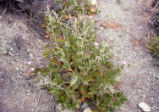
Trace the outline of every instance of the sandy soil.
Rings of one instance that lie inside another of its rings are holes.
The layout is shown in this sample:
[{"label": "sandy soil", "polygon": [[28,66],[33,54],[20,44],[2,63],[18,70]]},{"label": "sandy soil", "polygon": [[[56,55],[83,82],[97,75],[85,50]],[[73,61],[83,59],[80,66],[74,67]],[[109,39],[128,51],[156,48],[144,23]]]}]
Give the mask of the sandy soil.
[{"label": "sandy soil", "polygon": [[[98,5],[101,12],[95,17],[99,20],[97,24],[100,30],[98,36],[97,41],[104,42],[109,45],[114,45],[114,63],[118,63],[120,64],[125,60],[131,67],[127,67],[121,82],[121,87],[128,99],[128,100],[121,108],[120,112],[138,112],[142,111],[137,107],[140,102],[146,102],[151,108],[153,112],[159,112],[159,69],[151,64],[152,58],[150,54],[146,50],[143,43],[147,36],[148,30],[149,32],[149,27],[142,17],[147,17],[147,14],[145,10],[146,7],[142,4],[138,4],[136,0],[121,0],[121,3],[118,3],[117,0],[98,0]],[[60,112],[55,109],[55,99],[46,92],[48,91],[42,90],[30,79],[27,76],[28,71],[27,62],[31,61],[33,65],[40,65],[43,61],[42,57],[43,49],[43,45],[45,44],[46,40],[41,39],[28,29],[24,22],[22,18],[8,14],[1,14],[0,17],[0,112]]]},{"label": "sandy soil", "polygon": [[0,15],[0,112],[53,112],[54,110],[55,105],[55,101],[53,97],[49,95],[47,91],[41,89],[29,79],[27,75],[29,68],[27,64],[28,61],[31,61],[33,65],[40,65],[40,62],[42,62],[43,44],[44,46],[45,41],[40,39],[34,35],[33,34],[26,26],[22,18],[8,14],[2,15]]},{"label": "sandy soil", "polygon": [[[147,37],[147,33],[149,32],[149,27],[145,19],[147,16],[147,14],[145,10],[147,8],[142,4],[137,4],[139,3],[135,0],[121,0],[121,3],[115,2],[118,0],[98,0],[99,6],[101,12],[97,17],[99,20],[99,25],[103,23],[103,21],[111,23],[111,25],[107,24],[104,24],[106,28],[99,28],[101,29],[99,35],[98,41],[105,41],[105,43],[109,43],[109,45],[113,45],[114,49],[113,54],[114,52],[115,63],[119,63],[120,64],[124,61],[125,61],[131,66],[127,68],[122,79],[122,81],[121,86],[128,99],[127,103],[123,106],[120,112],[140,112],[140,108],[139,110],[138,105],[141,101],[146,103],[152,108],[152,112],[159,112],[159,69],[156,67],[152,65],[152,58],[150,54],[148,53],[144,47],[144,43]],[[143,3],[147,3],[145,2],[143,1]]]}]

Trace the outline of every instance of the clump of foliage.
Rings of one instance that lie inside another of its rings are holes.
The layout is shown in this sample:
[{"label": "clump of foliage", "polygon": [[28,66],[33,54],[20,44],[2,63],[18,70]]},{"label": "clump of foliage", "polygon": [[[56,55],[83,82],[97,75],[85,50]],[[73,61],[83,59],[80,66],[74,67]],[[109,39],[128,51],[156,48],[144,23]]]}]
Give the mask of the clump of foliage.
[{"label": "clump of foliage", "polygon": [[[48,89],[50,93],[57,97],[56,101],[61,104],[63,108],[67,108],[73,111],[79,108],[85,102],[91,106],[94,112],[112,112],[120,107],[126,100],[125,96],[123,94],[117,87],[118,83],[120,79],[123,66],[114,66],[110,60],[112,56],[109,51],[110,48],[105,46],[104,44],[97,44],[95,40],[96,40],[96,32],[94,26],[94,21],[85,16],[81,15],[82,13],[75,16],[70,15],[67,19],[62,17],[61,13],[52,11],[47,11],[45,17],[46,31],[48,36],[52,43],[47,45],[44,55],[46,58],[50,60],[48,66],[43,68],[36,69],[35,73],[40,72],[40,79],[44,81],[44,86]],[[66,8],[69,9],[69,7]]]},{"label": "clump of foliage", "polygon": [[156,35],[159,35],[159,12],[158,12],[155,14],[154,15],[151,19],[150,22],[150,26],[152,27],[153,31]]},{"label": "clump of foliage", "polygon": [[90,5],[90,4],[89,0],[57,0],[57,4],[60,4],[61,8],[60,7],[58,11],[57,9],[58,14],[60,14],[60,16],[71,16],[69,15],[73,16],[77,16],[76,17],[80,14],[89,15],[94,15],[94,14],[99,12],[100,11],[96,8],[95,7],[95,6]]},{"label": "clump of foliage", "polygon": [[150,50],[152,54],[153,53],[156,57],[159,57],[159,37],[156,35],[155,34],[153,38],[152,38],[147,46]]},{"label": "clump of foliage", "polygon": [[159,9],[158,11],[159,7],[158,8],[159,4],[159,1],[157,0],[149,0],[147,4],[148,4],[148,7],[151,12],[152,12],[152,16],[150,20],[149,21],[149,25],[151,26],[152,30],[152,34],[151,34],[153,38],[148,40],[148,45],[147,43],[146,47],[149,48],[150,52],[153,54],[154,58],[152,62],[153,65],[158,66],[159,66],[159,59],[158,61],[159,57],[158,59],[159,55]]}]

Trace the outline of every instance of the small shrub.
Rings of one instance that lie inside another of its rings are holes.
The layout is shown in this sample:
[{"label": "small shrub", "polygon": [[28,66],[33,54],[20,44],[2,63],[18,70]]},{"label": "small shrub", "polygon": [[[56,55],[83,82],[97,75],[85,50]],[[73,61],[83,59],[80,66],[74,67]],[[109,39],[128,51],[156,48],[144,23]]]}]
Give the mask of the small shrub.
[{"label": "small shrub", "polygon": [[68,108],[73,111],[77,108],[81,108],[80,107],[82,103],[86,102],[93,107],[94,111],[101,112],[111,112],[117,109],[124,103],[126,99],[122,92],[121,92],[115,87],[118,83],[120,79],[122,67],[116,67],[110,62],[111,56],[109,49],[102,44],[97,46],[95,41],[96,33],[94,26],[94,22],[83,17],[79,16],[76,18],[71,16],[70,19],[63,23],[63,19],[59,17],[57,13],[53,12],[46,13],[46,31],[48,32],[50,40],[52,40],[52,44],[46,45],[46,50],[44,54],[45,58],[49,58],[50,62],[46,68],[41,68],[35,72],[40,71],[41,75],[40,77],[45,81],[44,87],[48,89],[51,94],[57,96],[57,103],[61,104],[63,108]]},{"label": "small shrub", "polygon": [[57,4],[60,4],[61,8],[58,10],[57,11],[60,17],[61,16],[71,16],[69,15],[77,17],[79,14],[90,15],[94,15],[94,14],[99,12],[99,10],[95,7],[97,6],[94,6],[90,5],[90,4],[89,0],[57,0]]},{"label": "small shrub", "polygon": [[154,53],[154,56],[159,57],[159,37],[156,35],[155,34],[153,38],[152,38],[147,46],[150,50],[153,55]]},{"label": "small shrub", "polygon": [[[94,27],[94,21],[90,20],[87,16],[83,16],[83,14],[89,14],[82,11],[86,9],[84,4],[81,8],[81,4],[77,4],[76,0],[68,0],[66,4],[62,6],[64,10],[60,10],[56,12],[52,11],[51,13],[48,9],[45,16],[45,25],[41,25],[46,28],[46,32],[47,36],[53,43],[47,45],[45,50],[44,57],[50,60],[47,67],[41,68],[36,69],[35,73],[41,72],[40,79],[44,82],[43,86],[49,90],[49,92],[55,96],[57,96],[56,101],[61,104],[63,108],[67,108],[73,111],[76,109],[80,108],[81,104],[85,102],[89,104],[92,108],[94,112],[111,112],[119,108],[126,100],[125,96],[123,94],[117,87],[117,85],[120,80],[122,70],[124,66],[114,66],[110,61],[112,56],[109,51],[110,48],[105,46],[104,44],[98,44],[95,42],[96,36],[96,31]],[[69,14],[67,18],[65,14]],[[84,9],[82,8],[84,5]]]}]

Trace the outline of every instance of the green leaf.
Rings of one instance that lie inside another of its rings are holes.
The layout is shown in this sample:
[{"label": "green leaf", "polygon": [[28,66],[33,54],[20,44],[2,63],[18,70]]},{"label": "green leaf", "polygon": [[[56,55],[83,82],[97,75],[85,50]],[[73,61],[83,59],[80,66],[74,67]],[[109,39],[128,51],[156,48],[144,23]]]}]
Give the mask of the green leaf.
[{"label": "green leaf", "polygon": [[[78,14],[89,14],[88,10],[91,6],[87,5],[86,0],[81,0],[81,3],[79,3],[75,0],[68,0],[63,2],[59,1],[64,9],[62,10],[60,9],[56,12],[52,11],[50,12],[48,11],[45,16],[46,18],[46,26],[47,24],[46,30],[49,35],[49,37],[52,41],[47,45],[45,50],[44,57],[48,58],[47,62],[45,66],[39,70],[43,78],[45,78],[47,82],[45,86],[49,91],[49,92],[57,97],[57,103],[61,104],[63,108],[67,108],[73,111],[77,108],[79,108],[83,102],[87,102],[90,105],[95,107],[93,111],[100,112],[111,112],[119,108],[126,100],[125,96],[119,90],[114,87],[120,79],[121,75],[121,70],[122,68],[112,64],[112,59],[111,54],[109,51],[110,47],[108,48],[102,44],[95,46],[96,34],[94,22]],[[157,47],[155,42],[154,44],[156,47],[151,51],[155,51],[157,54],[158,44]],[[69,16],[66,21],[65,16]]]}]

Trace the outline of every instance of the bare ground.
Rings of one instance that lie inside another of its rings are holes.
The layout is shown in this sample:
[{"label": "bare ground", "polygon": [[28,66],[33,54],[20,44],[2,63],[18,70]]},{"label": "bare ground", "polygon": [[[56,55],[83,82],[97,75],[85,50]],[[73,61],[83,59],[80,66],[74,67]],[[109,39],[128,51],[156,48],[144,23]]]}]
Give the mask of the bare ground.
[{"label": "bare ground", "polygon": [[29,30],[24,23],[23,18],[22,18],[9,14],[1,15],[0,16],[0,112],[54,112],[55,103],[54,98],[50,95],[49,95],[47,91],[39,89],[41,88],[37,86],[36,86],[27,76],[29,68],[27,64],[28,61],[31,61],[33,65],[39,65],[42,60],[43,46],[45,42],[33,35],[33,32],[29,31]]},{"label": "bare ground", "polygon": [[[146,51],[143,43],[147,36],[149,29],[147,22],[144,21],[147,16],[144,5],[138,4],[137,0],[121,0],[121,3],[115,2],[118,0],[98,0],[98,6],[101,11],[96,17],[99,20],[97,24],[101,27],[98,36],[97,41],[104,42],[109,45],[114,45],[114,63],[122,64],[122,61],[126,61],[131,67],[127,67],[121,82],[121,87],[128,99],[128,100],[122,107],[120,112],[141,112],[138,107],[138,103],[145,102],[151,106],[152,112],[159,112],[159,69],[151,64],[152,58],[150,54]],[[30,61],[35,65],[39,65],[43,62],[42,58],[43,46],[46,41],[39,38],[30,31],[24,23],[23,19],[19,17],[8,14],[1,14],[0,17],[0,112],[56,112],[54,98],[47,93],[49,92],[42,90],[35,84],[27,76],[28,71],[27,62]],[[103,22],[105,21],[104,25],[100,26]]]},{"label": "bare ground", "polygon": [[117,0],[98,0],[99,6],[101,12],[97,17],[99,20],[99,24],[103,22],[104,21],[108,22],[106,21],[112,22],[112,25],[105,24],[105,28],[99,28],[101,29],[99,35],[98,41],[107,41],[105,42],[110,44],[108,45],[113,45],[114,47],[114,52],[115,63],[120,63],[121,65],[122,61],[127,61],[126,62],[131,65],[124,70],[126,70],[121,83],[121,87],[128,99],[127,103],[123,106],[120,112],[138,112],[142,111],[137,107],[140,102],[146,102],[151,107],[152,111],[153,112],[159,112],[159,69],[156,67],[152,65],[152,59],[151,55],[147,52],[146,53],[146,48],[144,47],[144,43],[148,36],[147,35],[149,31],[150,30],[146,20],[148,14],[145,10],[146,8],[144,4],[147,1],[143,1],[142,5],[141,3],[140,5],[139,2],[135,0],[121,0],[121,3],[117,2]]}]

